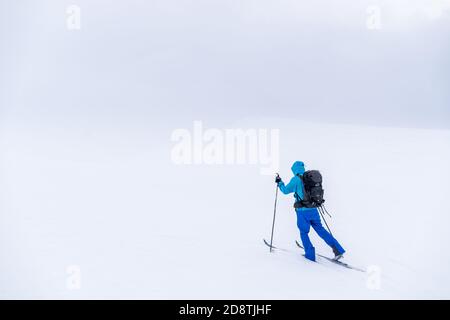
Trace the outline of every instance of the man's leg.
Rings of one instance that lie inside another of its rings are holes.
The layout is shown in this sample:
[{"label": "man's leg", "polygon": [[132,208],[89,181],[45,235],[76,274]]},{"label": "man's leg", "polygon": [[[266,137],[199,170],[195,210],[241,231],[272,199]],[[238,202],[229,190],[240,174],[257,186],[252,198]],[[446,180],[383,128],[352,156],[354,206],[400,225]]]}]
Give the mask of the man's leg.
[{"label": "man's leg", "polygon": [[319,236],[332,248],[334,248],[341,254],[345,253],[344,249],[334,237],[323,227],[321,223],[319,214],[317,212],[317,216],[313,219],[311,220],[311,224],[314,229]]},{"label": "man's leg", "polygon": [[302,213],[303,212],[299,210],[295,212],[297,213],[297,225],[300,231],[300,235],[304,249],[305,249],[305,257],[310,260],[315,261],[315,249],[312,244],[310,240],[308,235],[310,228],[310,223],[305,217]]}]

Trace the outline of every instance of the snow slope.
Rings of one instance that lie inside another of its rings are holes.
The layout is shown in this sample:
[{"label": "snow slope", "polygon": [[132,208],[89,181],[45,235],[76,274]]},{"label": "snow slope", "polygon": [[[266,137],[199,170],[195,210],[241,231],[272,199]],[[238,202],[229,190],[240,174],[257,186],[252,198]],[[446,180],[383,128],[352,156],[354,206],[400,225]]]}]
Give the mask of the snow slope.
[{"label": "snow slope", "polygon": [[[355,298],[359,299],[450,298],[450,252],[446,249],[450,242],[449,225],[450,131],[444,130],[406,129],[294,122],[286,119],[249,119],[234,123],[227,123],[225,127],[256,128],[280,128],[280,174],[286,181],[291,175],[289,168],[294,160],[303,160],[309,168],[319,168],[324,175],[327,206],[333,217],[330,221],[333,232],[348,251],[346,262],[362,267],[375,266],[381,269],[381,288],[375,291],[367,275],[326,263],[314,264],[304,259],[293,241],[298,238],[291,198],[280,194],[275,233],[275,244],[290,251],[269,253],[261,238],[270,236],[275,188],[273,177],[260,175],[256,165],[205,166],[174,165],[170,160],[170,135],[173,128],[163,124],[106,127],[35,124],[2,123],[1,131],[0,298],[111,298],[196,299],[200,298],[267,299]],[[67,268],[74,265],[81,270],[81,287],[75,291],[67,287]],[[330,250],[313,233],[312,238],[318,252],[329,254]]]}]

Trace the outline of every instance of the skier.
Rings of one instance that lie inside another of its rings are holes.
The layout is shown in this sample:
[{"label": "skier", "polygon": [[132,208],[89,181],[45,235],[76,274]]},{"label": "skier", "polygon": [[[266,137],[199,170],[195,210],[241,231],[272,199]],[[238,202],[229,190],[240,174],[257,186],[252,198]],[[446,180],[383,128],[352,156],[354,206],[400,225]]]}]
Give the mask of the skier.
[{"label": "skier", "polygon": [[[311,225],[316,232],[332,249],[335,256],[335,260],[342,258],[345,251],[335,238],[322,226],[318,210],[317,208],[298,207],[298,205],[295,205],[297,218],[297,225],[300,231],[300,235],[305,251],[305,257],[310,260],[315,261],[315,249],[310,240],[308,235]],[[277,183],[279,188],[282,193],[287,194],[293,193],[297,203],[298,203],[305,198],[303,192],[304,188],[301,176],[305,173],[304,163],[300,161],[296,161],[291,168],[294,176],[286,186],[278,174],[275,181]]]}]

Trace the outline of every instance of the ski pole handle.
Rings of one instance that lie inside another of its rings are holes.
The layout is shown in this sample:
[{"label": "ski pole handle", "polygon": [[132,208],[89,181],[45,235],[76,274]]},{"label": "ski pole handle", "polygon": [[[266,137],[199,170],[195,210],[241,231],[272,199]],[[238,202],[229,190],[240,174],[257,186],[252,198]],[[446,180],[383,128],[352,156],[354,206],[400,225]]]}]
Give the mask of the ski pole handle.
[{"label": "ski pole handle", "polygon": [[278,173],[276,173],[275,183],[276,181],[277,185],[280,181],[281,183],[281,179]]}]

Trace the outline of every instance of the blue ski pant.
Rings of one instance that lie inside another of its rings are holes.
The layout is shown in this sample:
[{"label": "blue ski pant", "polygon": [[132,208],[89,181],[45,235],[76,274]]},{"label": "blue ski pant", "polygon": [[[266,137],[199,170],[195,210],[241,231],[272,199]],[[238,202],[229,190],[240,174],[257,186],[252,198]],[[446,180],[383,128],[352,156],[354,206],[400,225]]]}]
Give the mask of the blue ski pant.
[{"label": "blue ski pant", "polygon": [[336,248],[342,255],[345,251],[335,238],[323,227],[320,218],[317,208],[308,208],[296,210],[297,218],[297,225],[300,231],[300,235],[303,245],[305,249],[305,257],[310,260],[315,261],[315,249],[310,240],[308,235],[311,226],[322,239],[332,248]]}]

